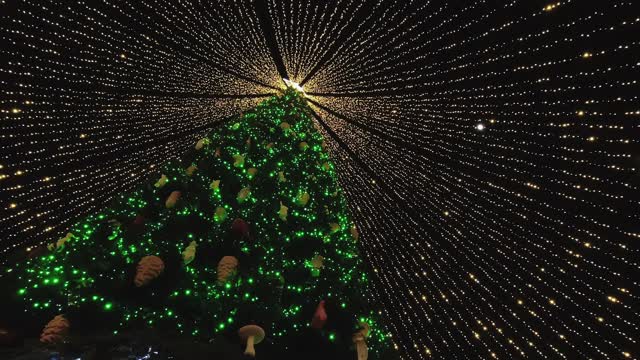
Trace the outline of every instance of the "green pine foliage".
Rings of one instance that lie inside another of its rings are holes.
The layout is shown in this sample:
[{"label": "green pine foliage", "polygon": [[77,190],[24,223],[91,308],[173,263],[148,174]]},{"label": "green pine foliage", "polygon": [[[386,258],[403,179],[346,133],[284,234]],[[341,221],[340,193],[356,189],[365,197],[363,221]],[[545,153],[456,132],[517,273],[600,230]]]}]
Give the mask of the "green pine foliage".
[{"label": "green pine foliage", "polygon": [[[353,353],[352,335],[365,321],[372,330],[367,341],[370,359],[376,358],[392,344],[364,296],[368,278],[358,255],[356,239],[352,236],[347,207],[337,182],[335,170],[323,145],[322,137],[314,127],[305,100],[290,88],[281,97],[273,97],[212,131],[198,150],[194,147],[178,161],[170,162],[146,184],[117,198],[102,212],[86,218],[68,230],[73,235],[62,246],[8,268],[19,286],[14,296],[42,326],[53,316],[62,313],[71,319],[72,332],[99,327],[116,333],[142,327],[173,330],[207,339],[218,336],[234,337],[239,327],[256,323],[264,328],[271,343],[281,344],[283,349],[293,349],[301,335],[310,333],[336,350]],[[146,255],[156,255],[164,261],[164,271],[146,285],[138,287],[133,282],[138,262]],[[217,266],[222,256],[234,256],[239,262],[236,276],[223,283],[217,282]],[[313,314],[320,300],[326,300],[328,319],[323,329],[309,330]],[[182,254],[193,240],[196,244],[195,257],[186,265]],[[172,208],[167,208],[167,198],[178,190],[181,196]],[[164,185],[156,184],[162,174],[168,179]],[[317,267],[318,255],[323,257],[323,268]],[[288,207],[285,221],[281,205]]]}]

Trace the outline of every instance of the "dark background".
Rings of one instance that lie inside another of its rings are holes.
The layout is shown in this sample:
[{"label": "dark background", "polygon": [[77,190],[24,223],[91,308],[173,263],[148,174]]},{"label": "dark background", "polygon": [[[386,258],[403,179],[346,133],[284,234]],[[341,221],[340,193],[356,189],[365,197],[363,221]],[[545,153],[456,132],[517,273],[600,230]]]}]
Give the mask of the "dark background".
[{"label": "dark background", "polygon": [[[325,18],[294,24],[309,35],[328,22],[334,8],[343,18],[334,17],[333,35],[318,42],[326,52],[303,77],[305,85],[326,73],[332,61],[341,65],[334,75],[342,80],[325,81],[323,92],[310,91],[319,127],[323,129],[362,236],[361,249],[371,267],[374,286],[364,295],[377,298],[399,349],[406,358],[506,358],[581,358],[620,357],[637,342],[638,306],[639,174],[638,32],[638,12],[632,1],[567,2],[546,13],[540,10],[551,3],[534,1],[435,2],[366,2],[361,7],[342,1],[295,1],[282,4],[327,14]],[[277,92],[282,83],[257,80],[258,71],[289,77],[278,37],[300,45],[311,38],[276,29],[277,7],[272,1],[204,3],[142,2],[88,2],[8,1],[0,5],[0,166],[0,209],[0,242],[3,254],[65,235],[68,226],[85,214],[103,207],[109,198],[156,174],[154,168],[179,155],[219,122]],[[254,71],[245,65],[262,62],[250,57],[242,64],[229,54],[241,55],[252,44],[241,31],[228,31],[226,26],[251,29],[261,37],[269,68]],[[243,86],[215,87],[225,81],[219,74],[244,81]],[[349,46],[362,50],[357,57],[348,55]],[[239,9],[252,10],[252,24]],[[474,129],[479,122],[487,126],[485,132]],[[223,46],[208,47],[217,39]]]}]

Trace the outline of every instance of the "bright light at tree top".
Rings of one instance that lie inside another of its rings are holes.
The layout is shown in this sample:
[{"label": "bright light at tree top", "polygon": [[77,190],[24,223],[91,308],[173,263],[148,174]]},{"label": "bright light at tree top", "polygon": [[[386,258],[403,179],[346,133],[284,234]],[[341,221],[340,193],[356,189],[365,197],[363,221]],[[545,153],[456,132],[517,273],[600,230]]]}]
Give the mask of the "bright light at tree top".
[{"label": "bright light at tree top", "polygon": [[306,93],[304,91],[303,87],[301,86],[297,83],[288,79],[284,78],[283,79],[284,81],[287,86],[293,88],[297,91],[301,93],[305,96],[306,96]]}]

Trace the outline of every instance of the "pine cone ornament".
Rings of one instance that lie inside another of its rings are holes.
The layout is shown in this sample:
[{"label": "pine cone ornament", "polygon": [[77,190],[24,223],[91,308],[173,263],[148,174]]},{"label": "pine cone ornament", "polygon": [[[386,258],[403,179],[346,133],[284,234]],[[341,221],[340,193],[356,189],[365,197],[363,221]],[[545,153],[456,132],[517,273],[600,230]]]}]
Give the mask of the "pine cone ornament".
[{"label": "pine cone ornament", "polygon": [[47,248],[51,251],[55,251],[54,250],[58,251],[64,249],[65,243],[69,241],[74,235],[71,233],[67,233],[65,237],[60,238],[55,244],[49,244]]},{"label": "pine cone ornament", "polygon": [[201,150],[204,146],[209,144],[209,139],[205,138],[201,139],[196,143],[195,148],[197,150]]},{"label": "pine cone ornament", "polygon": [[238,168],[244,166],[244,162],[245,158],[243,155],[237,154],[232,156],[234,161],[233,166]]},{"label": "pine cone ornament", "polygon": [[168,178],[167,176],[163,174],[160,178],[154,185],[157,188],[161,188],[168,182]]},{"label": "pine cone ornament", "polygon": [[182,256],[184,265],[187,265],[193,261],[195,257],[197,244],[196,245],[196,241],[191,241],[190,243],[185,249],[182,253]]},{"label": "pine cone ornament", "polygon": [[162,259],[157,256],[152,255],[143,257],[138,264],[134,281],[135,286],[138,287],[144,286],[156,278],[163,272],[164,268],[164,263]]},{"label": "pine cone ornament", "polygon": [[301,142],[300,142],[298,146],[301,151],[305,151],[307,150],[309,146],[307,142],[303,141]]},{"label": "pine cone ornament", "polygon": [[359,233],[357,228],[355,224],[353,224],[350,229],[350,232],[355,242],[359,240]]},{"label": "pine cone ornament", "polygon": [[238,259],[233,256],[224,256],[219,262],[217,268],[217,276],[218,284],[223,284],[231,280],[236,273],[238,264],[239,264]]},{"label": "pine cone ornament", "polygon": [[169,209],[174,207],[181,196],[181,192],[179,191],[173,191],[169,196],[166,201],[165,204],[166,208],[168,208]]},{"label": "pine cone ornament", "polygon": [[282,122],[280,125],[280,128],[286,132],[291,128],[290,124],[286,122]]},{"label": "pine cone ornament", "polygon": [[306,206],[310,198],[310,196],[307,192],[303,192],[305,193],[302,193],[297,197],[296,202],[297,205],[302,207]]},{"label": "pine cone ornament", "polygon": [[227,216],[227,213],[225,208],[223,207],[217,207],[215,212],[214,217],[215,221],[219,223],[225,220]]},{"label": "pine cone ornament", "polygon": [[335,233],[340,230],[340,225],[336,223],[329,223],[330,231],[332,234]]},{"label": "pine cone ornament", "polygon": [[237,195],[237,199],[238,203],[242,204],[249,196],[251,191],[250,188],[246,187],[239,191]]},{"label": "pine cone ornament", "polygon": [[192,164],[186,170],[185,168],[185,172],[188,176],[192,176],[197,170],[198,169],[197,166]]},{"label": "pine cone ornament", "polygon": [[57,315],[46,325],[42,332],[40,337],[40,341],[45,344],[52,345],[58,344],[65,340],[68,334],[70,325],[69,321],[62,315]]},{"label": "pine cone ornament", "polygon": [[280,219],[284,221],[288,220],[287,219],[288,211],[288,207],[282,204],[284,203],[280,202],[280,208],[278,214]]},{"label": "pine cone ornament", "polygon": [[247,174],[249,178],[249,179],[253,179],[257,173],[258,171],[258,169],[254,167],[252,167],[247,170]]},{"label": "pine cone ornament", "polygon": [[210,185],[210,189],[216,191],[220,190],[219,189],[220,184],[220,180],[213,180]]},{"label": "pine cone ornament", "polygon": [[279,171],[278,174],[278,178],[279,182],[285,182],[286,180],[285,176],[283,171]]}]

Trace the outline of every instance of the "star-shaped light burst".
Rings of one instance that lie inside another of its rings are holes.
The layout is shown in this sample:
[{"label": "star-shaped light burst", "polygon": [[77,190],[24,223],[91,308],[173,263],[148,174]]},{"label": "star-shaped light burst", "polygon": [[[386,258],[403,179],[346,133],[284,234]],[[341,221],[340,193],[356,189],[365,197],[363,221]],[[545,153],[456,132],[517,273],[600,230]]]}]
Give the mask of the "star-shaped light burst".
[{"label": "star-shaped light burst", "polygon": [[295,82],[285,78],[283,78],[283,80],[288,87],[292,87],[293,88],[299,92],[304,96],[306,97],[307,96],[302,86]]}]

